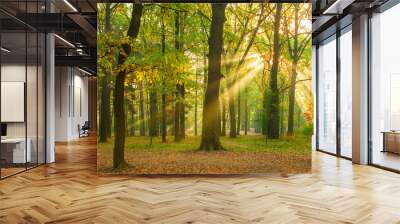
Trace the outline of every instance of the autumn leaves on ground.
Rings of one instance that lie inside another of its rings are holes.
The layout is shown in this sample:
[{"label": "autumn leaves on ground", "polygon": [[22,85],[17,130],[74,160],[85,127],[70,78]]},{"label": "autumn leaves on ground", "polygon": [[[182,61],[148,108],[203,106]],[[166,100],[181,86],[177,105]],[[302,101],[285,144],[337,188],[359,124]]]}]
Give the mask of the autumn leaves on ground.
[{"label": "autumn leaves on ground", "polygon": [[256,3],[244,4],[227,3],[218,4],[162,3],[142,4],[104,3],[99,5],[98,45],[99,119],[98,168],[100,172],[111,173],[155,174],[231,174],[277,172],[292,173],[306,172],[310,170],[311,139],[313,115],[311,87],[311,4],[267,4]]},{"label": "autumn leaves on ground", "polygon": [[98,145],[98,166],[100,172],[117,172],[139,174],[233,174],[273,172],[292,173],[308,172],[310,168],[311,157],[310,154],[311,141],[309,136],[300,135],[295,137],[287,137],[281,140],[270,140],[266,145],[263,136],[259,135],[252,135],[250,136],[241,136],[234,139],[227,137],[220,138],[225,150],[213,151],[199,151],[198,148],[200,141],[199,137],[191,136],[180,142],[174,143],[172,138],[169,138],[170,143],[165,144],[161,142],[161,138],[155,138],[151,146],[149,139],[145,137],[129,137],[126,141],[125,159],[132,167],[122,170],[112,170],[112,142]]}]

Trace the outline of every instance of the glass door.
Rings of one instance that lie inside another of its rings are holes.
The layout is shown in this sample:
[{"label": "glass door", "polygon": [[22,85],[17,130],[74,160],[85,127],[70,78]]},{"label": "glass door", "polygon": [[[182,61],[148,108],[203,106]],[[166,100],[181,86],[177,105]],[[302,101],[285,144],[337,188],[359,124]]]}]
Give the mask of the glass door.
[{"label": "glass door", "polygon": [[352,37],[351,26],[349,26],[341,31],[340,42],[340,108],[340,153],[342,157],[352,158]]},{"label": "glass door", "polygon": [[400,45],[397,43],[400,38],[400,30],[395,28],[400,20],[400,3],[381,13],[375,14],[371,19],[371,66],[370,105],[370,136],[372,143],[370,153],[370,162],[374,165],[394,170],[400,171],[400,103],[399,99],[400,93],[400,66],[399,59]]},{"label": "glass door", "polygon": [[318,95],[318,149],[329,153],[336,154],[337,147],[336,136],[337,129],[336,128],[336,96],[337,92],[336,81],[337,76],[336,67],[336,37],[335,35],[319,45],[318,50]]}]

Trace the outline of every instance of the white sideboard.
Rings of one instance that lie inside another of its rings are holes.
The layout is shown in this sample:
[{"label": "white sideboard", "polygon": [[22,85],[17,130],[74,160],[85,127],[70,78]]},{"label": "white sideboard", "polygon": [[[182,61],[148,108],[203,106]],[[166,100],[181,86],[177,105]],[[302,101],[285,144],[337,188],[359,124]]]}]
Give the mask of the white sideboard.
[{"label": "white sideboard", "polygon": [[[13,147],[13,160],[12,162],[17,164],[20,163],[31,162],[32,160],[32,154],[31,150],[32,146],[32,142],[30,138],[29,137],[25,143],[25,138],[7,138],[1,140],[1,144],[3,145],[7,145]],[[27,141],[27,147],[25,152],[25,145]]]}]

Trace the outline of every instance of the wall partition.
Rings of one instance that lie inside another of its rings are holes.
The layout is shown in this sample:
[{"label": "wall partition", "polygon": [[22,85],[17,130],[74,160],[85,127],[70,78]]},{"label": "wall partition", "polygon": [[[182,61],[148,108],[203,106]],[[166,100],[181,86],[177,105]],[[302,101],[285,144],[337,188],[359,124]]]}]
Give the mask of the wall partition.
[{"label": "wall partition", "polygon": [[[15,174],[45,163],[45,68],[45,35],[32,27],[24,23],[19,19],[25,12],[34,13],[44,10],[41,6],[42,1],[36,1],[32,2],[24,1],[5,1],[0,4],[0,17],[3,21],[7,20],[7,23],[1,23],[0,32],[0,45],[1,49],[0,64],[0,83],[1,96],[0,99],[1,140],[0,149],[0,178],[2,179]],[[7,11],[7,9],[15,9],[16,11]]]},{"label": "wall partition", "polygon": [[373,15],[371,19],[371,55],[370,110],[370,139],[372,143],[370,151],[370,162],[375,165],[395,170],[400,171],[400,102],[399,98],[400,94],[400,65],[399,57],[400,47],[399,43],[400,37],[400,32],[397,27],[400,20],[400,3],[387,10]]}]

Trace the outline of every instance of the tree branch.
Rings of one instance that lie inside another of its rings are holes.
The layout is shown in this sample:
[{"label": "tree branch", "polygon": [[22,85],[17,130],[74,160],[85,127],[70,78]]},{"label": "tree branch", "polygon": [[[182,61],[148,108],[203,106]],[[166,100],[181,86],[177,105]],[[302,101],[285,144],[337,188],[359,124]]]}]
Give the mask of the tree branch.
[{"label": "tree branch", "polygon": [[311,81],[311,78],[307,79],[297,80],[296,81],[294,84],[294,85],[290,85],[285,87],[281,89],[281,92],[283,92],[290,88],[300,82],[309,81]]}]

